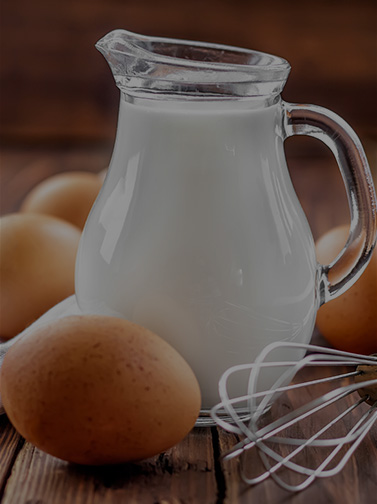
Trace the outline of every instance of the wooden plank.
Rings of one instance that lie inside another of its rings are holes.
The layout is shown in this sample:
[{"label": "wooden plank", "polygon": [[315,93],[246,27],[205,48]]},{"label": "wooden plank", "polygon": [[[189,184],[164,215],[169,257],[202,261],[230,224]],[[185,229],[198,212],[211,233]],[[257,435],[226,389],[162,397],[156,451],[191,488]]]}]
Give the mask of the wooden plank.
[{"label": "wooden plank", "polygon": [[29,502],[45,502],[51,504],[82,504],[86,503],[97,504],[117,504],[121,502],[151,504],[160,503],[215,504],[217,500],[217,487],[212,449],[211,429],[196,428],[183,441],[168,451],[154,458],[138,463],[104,467],[86,467],[69,464],[46,454],[27,443],[20,452],[5,490],[2,504],[25,504]]},{"label": "wooden plank", "polygon": [[16,457],[23,444],[23,441],[21,437],[12,426],[5,415],[1,415],[0,418],[0,499],[2,494],[7,480]]}]

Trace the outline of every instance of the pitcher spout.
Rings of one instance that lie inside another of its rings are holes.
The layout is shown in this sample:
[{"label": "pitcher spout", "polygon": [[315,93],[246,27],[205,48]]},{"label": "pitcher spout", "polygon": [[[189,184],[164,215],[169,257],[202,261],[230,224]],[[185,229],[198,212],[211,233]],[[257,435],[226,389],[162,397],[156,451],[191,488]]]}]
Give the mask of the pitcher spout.
[{"label": "pitcher spout", "polygon": [[110,32],[98,41],[95,46],[103,55],[112,68],[119,70],[121,69],[110,65],[123,64],[122,71],[127,72],[126,62],[130,64],[132,58],[148,58],[148,54],[153,52],[151,45],[152,40],[151,37],[139,35],[122,29],[118,29]]},{"label": "pitcher spout", "polygon": [[224,98],[247,98],[276,95],[280,94],[290,71],[290,64],[283,58],[252,50],[223,45],[164,38],[145,36],[119,29],[109,33],[97,42],[96,47],[103,55],[111,68],[116,84],[123,93],[133,96],[164,97],[180,97],[197,99]]}]

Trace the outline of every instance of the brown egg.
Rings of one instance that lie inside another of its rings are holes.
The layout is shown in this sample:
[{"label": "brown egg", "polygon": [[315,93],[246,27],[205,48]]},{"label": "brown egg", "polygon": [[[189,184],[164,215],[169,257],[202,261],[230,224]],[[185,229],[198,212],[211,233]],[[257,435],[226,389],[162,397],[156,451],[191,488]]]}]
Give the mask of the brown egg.
[{"label": "brown egg", "polygon": [[[334,347],[341,350],[365,354],[377,353],[377,251],[375,248],[369,264],[360,278],[352,287],[339,297],[328,302],[318,310],[316,323],[321,333]],[[329,264],[343,248],[348,237],[349,226],[340,226],[331,230],[318,240],[316,247],[318,261],[323,264]]]},{"label": "brown egg", "polygon": [[0,338],[8,339],[13,337],[55,304],[74,293],[74,274],[76,253],[81,233],[77,227],[63,220],[43,215],[18,213],[7,215],[0,218],[0,245],[1,249],[0,262]]},{"label": "brown egg", "polygon": [[65,172],[50,177],[43,181],[31,190],[25,199],[21,207],[21,212],[29,212],[47,214],[63,219],[83,229],[85,223],[91,208],[101,188],[103,180],[97,175],[93,173],[83,172]]},{"label": "brown egg", "polygon": [[36,446],[50,454],[67,461],[83,464],[99,465],[119,463],[151,457],[175,445],[192,429],[199,413],[201,399],[199,385],[191,369],[186,362],[169,344],[149,330],[120,318],[95,315],[69,316],[54,322],[46,324],[27,334],[7,352],[1,371],[1,395],[7,415],[19,433]]}]

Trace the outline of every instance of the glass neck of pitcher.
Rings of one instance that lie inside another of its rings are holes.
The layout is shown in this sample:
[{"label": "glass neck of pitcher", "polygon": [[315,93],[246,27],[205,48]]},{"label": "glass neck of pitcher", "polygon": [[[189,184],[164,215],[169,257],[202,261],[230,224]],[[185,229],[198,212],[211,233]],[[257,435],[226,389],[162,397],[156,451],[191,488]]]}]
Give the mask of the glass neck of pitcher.
[{"label": "glass neck of pitcher", "polygon": [[112,71],[116,84],[127,99],[144,98],[154,100],[208,101],[231,100],[275,101],[282,91],[291,67],[287,61],[279,57],[251,50],[222,45],[138,35],[124,30],[115,30],[103,37],[95,46],[104,55]]}]

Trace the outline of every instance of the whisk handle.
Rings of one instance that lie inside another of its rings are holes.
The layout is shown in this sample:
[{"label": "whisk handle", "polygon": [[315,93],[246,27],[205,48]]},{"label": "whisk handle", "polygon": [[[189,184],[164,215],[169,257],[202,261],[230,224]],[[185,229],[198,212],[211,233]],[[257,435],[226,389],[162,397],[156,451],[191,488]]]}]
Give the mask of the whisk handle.
[{"label": "whisk handle", "polygon": [[368,264],[376,241],[377,225],[377,210],[376,195],[367,159],[364,150],[358,137],[351,127],[338,115],[322,107],[304,104],[292,104],[284,102],[283,106],[285,111],[285,131],[286,137],[297,135],[306,135],[317,138],[328,146],[336,158],[346,189],[350,209],[351,221],[349,234],[347,242],[340,254],[328,265],[318,265],[319,277],[319,301],[321,305],[343,293],[356,282]]}]

